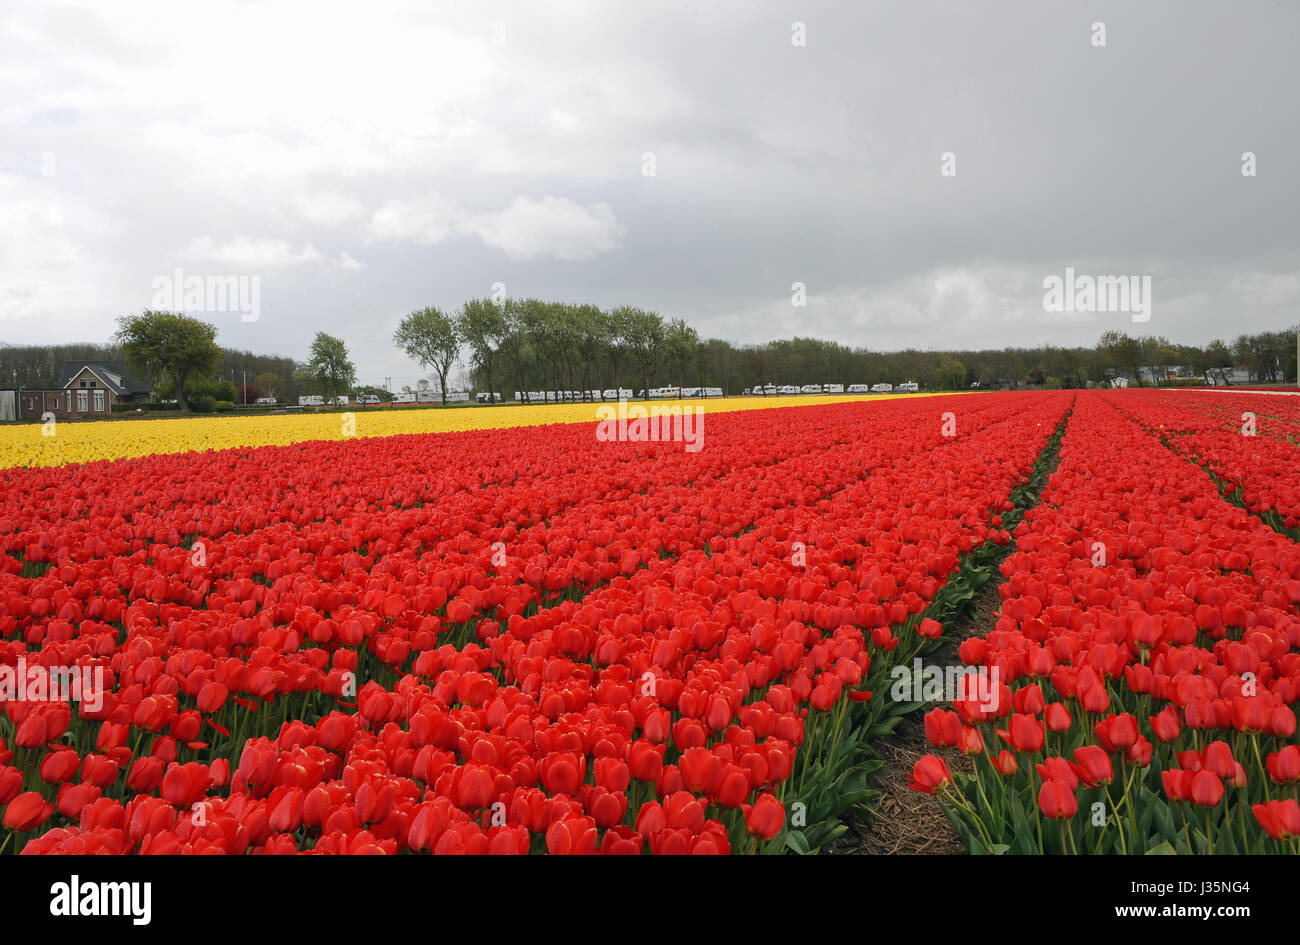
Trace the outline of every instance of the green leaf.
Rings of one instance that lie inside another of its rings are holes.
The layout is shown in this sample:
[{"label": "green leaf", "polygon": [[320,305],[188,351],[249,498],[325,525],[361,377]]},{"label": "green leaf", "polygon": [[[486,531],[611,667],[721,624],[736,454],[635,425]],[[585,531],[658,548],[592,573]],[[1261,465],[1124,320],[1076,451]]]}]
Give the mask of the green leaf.
[{"label": "green leaf", "polygon": [[807,855],[811,852],[806,838],[802,831],[792,830],[786,836],[785,840],[787,847],[795,853],[801,855]]}]

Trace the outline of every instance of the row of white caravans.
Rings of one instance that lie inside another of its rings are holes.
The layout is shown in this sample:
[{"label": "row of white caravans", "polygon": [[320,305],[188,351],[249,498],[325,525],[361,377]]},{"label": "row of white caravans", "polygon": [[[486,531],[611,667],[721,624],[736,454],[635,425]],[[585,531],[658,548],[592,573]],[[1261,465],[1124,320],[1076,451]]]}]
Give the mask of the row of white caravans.
[{"label": "row of white caravans", "polygon": [[[907,382],[895,386],[887,383],[846,385],[840,384],[760,385],[744,390],[747,395],[851,394],[903,392],[917,392],[920,388],[915,382]],[[514,391],[514,401],[521,403],[543,403],[628,400],[634,398],[647,399],[647,392],[643,389],[635,393],[630,388],[585,391]],[[448,391],[445,398],[439,392],[425,389],[412,393],[394,394],[392,404],[422,404],[467,403],[472,396],[466,391]],[[705,398],[725,396],[721,387],[672,387],[650,388],[648,399]],[[299,397],[299,406],[327,406],[322,395],[304,395]],[[501,403],[503,394],[482,392],[473,396],[478,403]],[[380,404],[379,396],[371,394],[358,397],[357,404]],[[348,396],[340,395],[328,405],[347,406],[350,401]]]},{"label": "row of white caravans", "polygon": [[[646,398],[646,391],[642,389],[634,395],[632,389],[614,389],[579,391],[544,391],[514,392],[514,401],[524,403],[541,403],[626,400],[634,398]],[[650,388],[648,397],[652,399],[714,397],[723,397],[723,390],[719,387],[677,387]]]},{"label": "row of white caravans", "polygon": [[920,386],[914,382],[906,382],[895,386],[888,383],[880,383],[869,386],[865,384],[851,384],[846,387],[842,384],[808,384],[800,386],[796,385],[760,385],[744,391],[748,394],[771,396],[777,395],[820,394],[848,394],[906,392],[917,392]]}]

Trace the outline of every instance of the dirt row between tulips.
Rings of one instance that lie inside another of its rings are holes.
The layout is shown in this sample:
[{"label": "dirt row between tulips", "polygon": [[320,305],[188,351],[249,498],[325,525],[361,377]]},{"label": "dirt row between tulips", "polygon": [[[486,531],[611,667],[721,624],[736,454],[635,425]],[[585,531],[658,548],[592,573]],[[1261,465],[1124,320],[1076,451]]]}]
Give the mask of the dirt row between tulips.
[{"label": "dirt row between tulips", "polygon": [[[911,789],[908,783],[915,764],[926,753],[943,757],[950,770],[973,775],[973,763],[956,748],[934,748],[925,736],[924,715],[934,708],[951,707],[951,703],[935,702],[905,717],[894,731],[871,746],[884,765],[871,777],[868,786],[878,793],[868,821],[853,812],[845,819],[850,829],[821,852],[825,855],[948,855],[965,853],[965,848],[935,797]],[[992,564],[994,573],[975,596],[970,613],[945,628],[944,645],[924,659],[927,666],[959,665],[958,648],[966,639],[985,636],[996,627],[1002,602],[999,590],[1005,581],[999,569],[1003,560],[1017,548],[1013,540]],[[1031,509],[1041,504],[1041,491],[1060,464],[1060,444],[1046,466],[1044,476]]]}]

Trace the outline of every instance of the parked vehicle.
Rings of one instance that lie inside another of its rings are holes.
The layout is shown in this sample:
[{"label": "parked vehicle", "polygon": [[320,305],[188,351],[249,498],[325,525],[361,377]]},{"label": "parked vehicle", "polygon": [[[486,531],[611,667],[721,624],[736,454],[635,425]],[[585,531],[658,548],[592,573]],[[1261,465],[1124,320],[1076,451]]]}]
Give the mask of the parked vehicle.
[{"label": "parked vehicle", "polygon": [[864,384],[850,384],[847,389],[847,393],[853,394],[868,393],[870,389],[868,385]]},{"label": "parked vehicle", "polygon": [[805,384],[800,390],[801,393],[806,394],[818,394],[822,393],[822,387],[818,384]]},{"label": "parked vehicle", "polygon": [[844,393],[844,384],[825,384],[823,387],[823,393],[830,394],[840,394]]},{"label": "parked vehicle", "polygon": [[909,392],[914,393],[919,391],[919,385],[915,382],[905,382],[898,385],[896,389],[899,392]]},{"label": "parked vehicle", "polygon": [[893,385],[888,383],[877,383],[871,387],[871,393],[888,393],[893,391]]}]

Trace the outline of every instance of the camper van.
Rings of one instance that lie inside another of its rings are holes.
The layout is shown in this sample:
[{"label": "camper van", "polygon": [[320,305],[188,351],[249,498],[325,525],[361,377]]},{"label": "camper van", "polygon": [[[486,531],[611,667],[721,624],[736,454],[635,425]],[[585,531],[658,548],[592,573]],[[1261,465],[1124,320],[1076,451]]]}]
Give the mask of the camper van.
[{"label": "camper van", "polygon": [[905,382],[898,385],[897,390],[899,392],[915,393],[919,391],[919,385],[915,382]]},{"label": "camper van", "polygon": [[804,394],[822,394],[822,387],[818,384],[806,384],[801,387],[800,392]]},{"label": "camper van", "polygon": [[303,395],[299,397],[299,406],[324,406],[324,399],[322,395]]},{"label": "camper van", "polygon": [[847,389],[847,393],[854,394],[864,394],[869,392],[870,388],[865,384],[850,384]]},{"label": "camper van", "polygon": [[826,384],[822,386],[823,393],[830,394],[840,394],[844,393],[844,384]]}]

